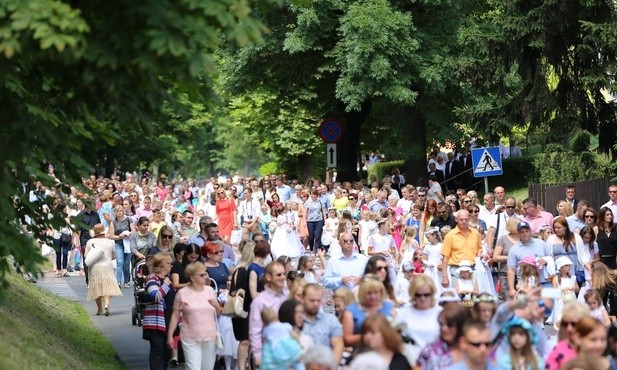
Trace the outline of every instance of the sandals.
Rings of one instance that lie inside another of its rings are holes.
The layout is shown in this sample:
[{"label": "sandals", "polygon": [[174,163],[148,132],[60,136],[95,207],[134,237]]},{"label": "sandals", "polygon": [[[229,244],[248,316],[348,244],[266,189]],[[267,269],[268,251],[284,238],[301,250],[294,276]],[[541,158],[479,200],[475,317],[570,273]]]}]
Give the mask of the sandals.
[{"label": "sandals", "polygon": [[100,311],[99,309],[96,314],[98,316],[100,316],[102,313],[101,309]]},{"label": "sandals", "polygon": [[55,275],[56,277],[60,277],[63,275],[59,272],[56,272]]},{"label": "sandals", "polygon": [[69,273],[67,272],[65,272],[62,276],[66,277],[70,277]]},{"label": "sandals", "polygon": [[109,316],[109,310],[108,306],[105,306],[104,310],[104,314],[105,316]]}]

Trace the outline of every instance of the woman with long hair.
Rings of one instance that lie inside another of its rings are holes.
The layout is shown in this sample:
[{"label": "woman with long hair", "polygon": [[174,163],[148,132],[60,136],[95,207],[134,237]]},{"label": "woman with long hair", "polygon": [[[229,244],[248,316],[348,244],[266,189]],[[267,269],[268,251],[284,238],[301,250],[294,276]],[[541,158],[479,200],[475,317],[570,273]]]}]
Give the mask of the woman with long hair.
[{"label": "woman with long hair", "polygon": [[426,239],[424,235],[425,230],[429,227],[432,221],[436,217],[437,207],[437,202],[431,198],[427,202],[426,208],[422,216],[420,227],[420,234],[419,238],[421,247],[426,243]]},{"label": "woman with long hair", "polygon": [[380,314],[375,314],[367,318],[362,326],[361,333],[361,342],[372,351],[378,354],[391,369],[402,370],[411,370],[411,366],[406,357],[402,354],[403,348],[403,341],[396,329],[392,327],[386,317]]},{"label": "woman with long hair", "polygon": [[372,274],[378,278],[382,282],[387,293],[386,299],[389,299],[393,302],[395,302],[395,298],[394,289],[391,281],[389,272],[390,268],[388,264],[387,260],[384,256],[378,255],[374,255],[368,259],[366,266],[365,265],[364,275],[368,274]]},{"label": "woman with long hair", "polygon": [[553,234],[549,236],[546,242],[553,252],[553,256],[556,261],[559,256],[567,256],[573,262],[572,271],[576,275],[576,279],[579,285],[585,281],[584,276],[584,266],[579,261],[578,251],[583,248],[583,241],[579,234],[572,232],[569,227],[565,217],[559,217],[554,219],[552,227],[553,229]]},{"label": "woman with long hair", "polygon": [[[435,295],[437,291],[435,284],[429,276],[423,275],[416,275],[412,281],[409,288],[409,294],[411,301],[411,305],[403,308],[397,313],[396,322],[406,325],[403,333],[408,337],[413,338],[416,342],[418,346],[422,348],[439,338],[440,329],[438,323],[438,317],[442,307],[437,304]],[[422,322],[422,326],[417,324]]]},{"label": "woman with long hair", "polygon": [[[250,310],[252,299],[249,287],[249,266],[254,262],[255,256],[256,242],[250,241],[243,246],[240,260],[237,264],[234,272],[231,277],[230,296],[235,296],[241,288],[244,292],[243,309],[247,314]],[[237,351],[238,369],[244,369],[249,353],[249,318],[233,317],[232,320],[233,332],[236,340],[239,342]],[[266,243],[264,240],[259,243]]]},{"label": "woman with long hair", "polygon": [[575,343],[576,327],[578,322],[589,315],[589,308],[584,304],[577,301],[572,301],[565,304],[562,311],[561,319],[555,324],[558,328],[557,343],[546,359],[545,369],[550,370],[558,370],[568,361],[576,357],[576,341]]},{"label": "woman with long hair", "polygon": [[600,261],[613,270],[617,268],[617,226],[613,223],[614,217],[612,210],[608,207],[602,207],[598,214],[596,226],[594,228],[598,245],[600,257]]},{"label": "woman with long hair", "polygon": [[[462,360],[463,355],[458,346],[459,340],[463,334],[463,326],[470,318],[469,310],[464,306],[458,303],[451,302],[444,304],[443,309],[439,314],[436,322],[439,327],[439,334],[437,339],[424,347],[420,353],[416,367],[416,369],[427,370],[444,370],[448,369],[454,364]],[[418,340],[415,336],[413,339]]]}]

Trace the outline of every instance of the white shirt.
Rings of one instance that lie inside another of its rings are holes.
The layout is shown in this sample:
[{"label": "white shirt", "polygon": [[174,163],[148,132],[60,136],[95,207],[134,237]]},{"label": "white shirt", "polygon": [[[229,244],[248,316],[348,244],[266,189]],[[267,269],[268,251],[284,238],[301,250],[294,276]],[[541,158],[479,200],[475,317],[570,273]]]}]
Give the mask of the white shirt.
[{"label": "white shirt", "polygon": [[243,200],[240,204],[238,212],[238,217],[244,217],[244,221],[249,222],[257,218],[261,217],[261,205],[258,201],[250,200]]},{"label": "white shirt", "polygon": [[490,212],[485,206],[479,206],[480,211],[479,212],[479,219],[483,220],[487,225],[488,228],[488,223],[492,217],[496,214],[497,209],[496,205]]},{"label": "white shirt", "polygon": [[397,203],[397,207],[398,207],[402,208],[403,212],[403,215],[407,215],[410,211],[413,203],[411,200],[407,200],[403,198],[401,198]]},{"label": "white shirt", "polygon": [[426,310],[417,310],[415,307],[411,306],[403,308],[397,312],[396,323],[405,323],[406,327],[405,334],[414,339],[420,348],[423,348],[438,339],[440,334],[440,328],[438,322],[439,313],[442,311],[442,307],[436,304],[434,307]]}]

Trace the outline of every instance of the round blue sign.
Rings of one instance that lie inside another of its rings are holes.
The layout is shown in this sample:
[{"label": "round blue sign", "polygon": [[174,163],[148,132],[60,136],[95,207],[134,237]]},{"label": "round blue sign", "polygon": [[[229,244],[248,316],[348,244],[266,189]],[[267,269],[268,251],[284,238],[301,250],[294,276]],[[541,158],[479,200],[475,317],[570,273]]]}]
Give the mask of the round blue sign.
[{"label": "round blue sign", "polygon": [[328,118],[321,122],[319,130],[319,134],[323,141],[327,143],[335,143],[339,141],[342,137],[343,133],[343,128],[340,122],[336,119]]}]

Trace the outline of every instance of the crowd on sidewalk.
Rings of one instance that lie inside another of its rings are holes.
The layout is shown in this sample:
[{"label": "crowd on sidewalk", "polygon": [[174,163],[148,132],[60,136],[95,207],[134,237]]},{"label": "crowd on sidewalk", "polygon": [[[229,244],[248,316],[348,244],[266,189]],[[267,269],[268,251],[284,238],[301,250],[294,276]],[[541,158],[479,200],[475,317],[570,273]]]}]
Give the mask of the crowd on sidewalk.
[{"label": "crowd on sidewalk", "polygon": [[[597,205],[576,198],[576,187],[570,186],[554,210],[543,209],[534,198],[516,199],[499,186],[479,200],[476,192],[440,185],[434,164],[429,167],[428,186],[409,185],[398,170],[380,180],[338,183],[304,182],[273,175],[262,178],[166,182],[151,184],[148,176],[136,181],[134,175],[84,178],[84,185],[92,190],[89,196],[75,188],[65,196],[35,183],[29,195],[33,203],[51,196],[67,216],[67,228],[48,231],[55,248],[57,276],[63,276],[70,268],[83,270],[90,297],[97,301],[98,313],[110,314],[110,298],[135,285],[134,267],[147,259],[148,274],[143,283],[145,298],[143,337],[150,342],[150,368],[163,369],[184,360],[188,369],[213,369],[217,355],[228,369],[244,369],[247,363],[262,369],[335,369],[339,367],[382,369],[614,369],[617,332],[613,326],[617,313],[617,232],[613,216],[617,208],[617,185],[609,185],[607,204]],[[105,242],[103,259],[89,265],[82,256]],[[559,333],[556,343],[546,339],[544,324],[556,325]],[[447,165],[456,159],[435,153]],[[334,306],[333,314],[323,306]]]}]

